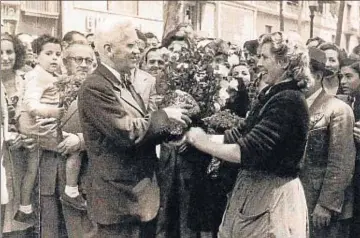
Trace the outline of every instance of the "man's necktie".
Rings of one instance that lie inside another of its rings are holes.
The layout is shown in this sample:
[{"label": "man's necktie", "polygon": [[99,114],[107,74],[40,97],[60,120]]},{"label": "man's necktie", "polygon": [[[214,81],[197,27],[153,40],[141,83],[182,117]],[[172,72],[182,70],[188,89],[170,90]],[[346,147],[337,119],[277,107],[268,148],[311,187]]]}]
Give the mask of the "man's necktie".
[{"label": "man's necktie", "polygon": [[128,89],[132,96],[138,104],[144,113],[148,113],[147,112],[144,102],[142,98],[136,91],[132,83],[128,74],[124,74],[124,80],[126,88]]}]

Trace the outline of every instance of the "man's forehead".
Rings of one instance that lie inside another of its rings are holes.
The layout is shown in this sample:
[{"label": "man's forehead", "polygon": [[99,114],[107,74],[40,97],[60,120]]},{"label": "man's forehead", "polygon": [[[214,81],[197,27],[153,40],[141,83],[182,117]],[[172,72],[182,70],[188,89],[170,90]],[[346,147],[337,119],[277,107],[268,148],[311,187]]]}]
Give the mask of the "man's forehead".
[{"label": "man's forehead", "polygon": [[338,52],[332,49],[327,49],[329,50],[325,50],[326,56],[329,57],[333,57],[337,58],[338,54]]},{"label": "man's forehead", "polygon": [[33,39],[30,35],[24,34],[20,35],[18,37],[20,41],[25,42],[32,42],[33,40]]},{"label": "man's forehead", "polygon": [[161,52],[158,50],[154,51],[149,52],[147,58],[150,59],[150,58],[152,59],[156,58],[157,59],[161,58],[162,60]]},{"label": "man's forehead", "polygon": [[86,45],[82,45],[78,44],[80,45],[74,45],[68,48],[67,50],[70,56],[76,57],[77,56],[82,56],[86,55],[87,56],[91,56],[93,52],[91,48]]},{"label": "man's forehead", "polygon": [[130,44],[130,43],[134,44],[138,42],[139,42],[139,40],[137,36],[135,30],[133,35],[132,32],[129,32],[129,34],[125,34],[119,33],[114,34],[112,42],[115,44]]}]

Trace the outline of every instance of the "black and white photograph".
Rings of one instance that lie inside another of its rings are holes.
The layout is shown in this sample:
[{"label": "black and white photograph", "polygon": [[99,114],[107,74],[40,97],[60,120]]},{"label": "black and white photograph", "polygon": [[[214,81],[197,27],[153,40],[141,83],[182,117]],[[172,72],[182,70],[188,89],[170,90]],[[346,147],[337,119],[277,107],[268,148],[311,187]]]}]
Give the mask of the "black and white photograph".
[{"label": "black and white photograph", "polygon": [[47,1],[19,0],[1,0],[1,151],[1,216],[1,237],[6,238],[360,238],[360,1],[331,0],[325,1],[290,0],[254,1],[189,1],[55,0]]}]

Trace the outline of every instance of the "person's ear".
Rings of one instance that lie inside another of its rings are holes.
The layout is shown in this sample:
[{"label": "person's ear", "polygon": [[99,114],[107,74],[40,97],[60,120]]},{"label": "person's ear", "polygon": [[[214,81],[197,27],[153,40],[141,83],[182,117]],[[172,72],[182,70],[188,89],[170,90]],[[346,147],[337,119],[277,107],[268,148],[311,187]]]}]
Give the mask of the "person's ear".
[{"label": "person's ear", "polygon": [[287,69],[290,63],[290,60],[286,59],[285,60],[285,56],[284,58],[279,60],[278,63],[282,68],[283,69]]},{"label": "person's ear", "polygon": [[69,45],[69,43],[65,41],[62,41],[61,43],[62,49],[66,49]]},{"label": "person's ear", "polygon": [[62,61],[63,61],[63,65],[66,67],[67,67],[69,62],[67,58],[63,58]]},{"label": "person's ear", "polygon": [[104,44],[104,51],[106,55],[110,58],[114,57],[113,56],[113,52],[112,48],[110,44],[106,44],[105,46]]},{"label": "person's ear", "polygon": [[34,61],[37,65],[38,63],[38,54],[34,53],[33,52]]}]

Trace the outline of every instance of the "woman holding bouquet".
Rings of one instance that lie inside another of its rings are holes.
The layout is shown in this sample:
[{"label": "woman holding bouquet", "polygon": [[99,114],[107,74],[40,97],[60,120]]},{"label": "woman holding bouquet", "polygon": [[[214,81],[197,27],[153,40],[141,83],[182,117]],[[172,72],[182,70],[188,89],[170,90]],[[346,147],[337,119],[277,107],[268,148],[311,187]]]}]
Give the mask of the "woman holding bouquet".
[{"label": "woman holding bouquet", "polygon": [[302,90],[306,88],[307,84],[311,77],[308,66],[309,62],[306,48],[300,41],[300,36],[294,34],[288,38],[280,32],[262,36],[260,42],[260,57],[258,65],[268,86],[260,93],[254,106],[245,121],[245,126],[226,131],[224,136],[209,136],[202,130],[198,128],[191,128],[187,135],[187,141],[201,151],[226,161],[240,164],[241,168],[238,175],[237,180],[229,199],[222,223],[219,229],[218,237],[298,237],[307,237],[307,211],[304,191],[298,176],[300,162],[305,148],[309,117],[306,102]]}]

